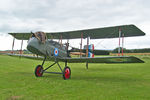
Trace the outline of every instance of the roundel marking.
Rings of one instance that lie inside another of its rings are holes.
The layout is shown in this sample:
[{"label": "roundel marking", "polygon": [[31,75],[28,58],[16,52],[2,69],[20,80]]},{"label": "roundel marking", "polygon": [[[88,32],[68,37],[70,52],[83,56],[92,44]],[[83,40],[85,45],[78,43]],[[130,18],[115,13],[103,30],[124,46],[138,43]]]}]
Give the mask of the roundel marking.
[{"label": "roundel marking", "polygon": [[59,51],[58,48],[55,48],[54,51],[54,55],[57,56],[59,55]]}]

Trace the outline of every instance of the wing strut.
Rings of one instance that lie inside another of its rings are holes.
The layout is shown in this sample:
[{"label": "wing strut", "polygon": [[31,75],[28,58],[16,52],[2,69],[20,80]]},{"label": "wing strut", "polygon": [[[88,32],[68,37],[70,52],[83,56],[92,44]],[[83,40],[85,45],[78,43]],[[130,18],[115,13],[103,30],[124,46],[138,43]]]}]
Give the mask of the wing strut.
[{"label": "wing strut", "polygon": [[61,49],[62,47],[62,34],[60,37],[61,41],[60,39],[61,45]]},{"label": "wing strut", "polygon": [[123,52],[124,40],[124,32],[123,34],[120,27],[119,30],[119,43],[118,52],[118,56],[120,56],[121,50],[120,51],[121,47],[121,37],[122,39],[122,55],[123,57]]},{"label": "wing strut", "polygon": [[20,57],[22,53],[23,55],[23,49],[22,51],[23,43],[23,39],[21,43],[20,55]]},{"label": "wing strut", "polygon": [[83,33],[81,33],[81,38],[80,49],[80,59],[82,55],[81,56],[82,49],[82,45],[83,37]]},{"label": "wing strut", "polygon": [[68,51],[69,47],[69,39],[67,39],[66,47],[67,53],[67,57],[69,57],[69,49]]},{"label": "wing strut", "polygon": [[[23,53],[22,46],[23,48],[23,39],[22,39],[20,52],[20,59]],[[24,34],[23,37],[24,39]]]},{"label": "wing strut", "polygon": [[120,42],[121,32],[121,28],[119,28],[119,43],[118,52],[118,56],[120,56]]},{"label": "wing strut", "polygon": [[14,54],[14,50],[13,49],[14,49],[15,37],[14,37],[12,45],[12,48],[11,54]]},{"label": "wing strut", "polygon": [[88,57],[88,49],[89,41],[90,37],[88,35],[87,39],[87,43],[86,50],[86,57]]},{"label": "wing strut", "polygon": [[[87,43],[86,50],[86,57],[88,57],[88,51],[89,41],[90,37],[88,35],[87,39]],[[86,67],[88,70],[88,62],[86,62]]]},{"label": "wing strut", "polygon": [[123,53],[124,41],[124,34],[122,34],[122,57],[124,54]]}]

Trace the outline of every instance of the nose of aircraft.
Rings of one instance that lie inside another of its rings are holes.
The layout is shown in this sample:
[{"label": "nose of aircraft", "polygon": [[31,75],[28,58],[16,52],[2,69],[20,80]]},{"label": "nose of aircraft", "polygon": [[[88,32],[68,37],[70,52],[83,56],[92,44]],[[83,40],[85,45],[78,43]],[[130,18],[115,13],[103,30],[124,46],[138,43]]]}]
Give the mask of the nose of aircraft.
[{"label": "nose of aircraft", "polygon": [[38,42],[37,38],[33,37],[31,38],[30,38],[28,42],[27,49],[31,52],[35,54],[39,54],[38,45],[39,47],[39,40]]}]

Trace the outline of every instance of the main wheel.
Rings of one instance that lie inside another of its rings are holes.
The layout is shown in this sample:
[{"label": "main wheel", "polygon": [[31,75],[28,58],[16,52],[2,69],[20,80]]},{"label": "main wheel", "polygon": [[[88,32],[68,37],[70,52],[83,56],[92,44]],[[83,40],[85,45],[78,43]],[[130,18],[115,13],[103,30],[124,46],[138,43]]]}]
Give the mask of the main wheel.
[{"label": "main wheel", "polygon": [[64,80],[69,79],[71,76],[71,69],[67,66],[66,66],[63,71],[63,76]]},{"label": "main wheel", "polygon": [[37,77],[41,77],[43,74],[43,69],[42,65],[37,65],[37,67],[35,69],[35,76]]}]

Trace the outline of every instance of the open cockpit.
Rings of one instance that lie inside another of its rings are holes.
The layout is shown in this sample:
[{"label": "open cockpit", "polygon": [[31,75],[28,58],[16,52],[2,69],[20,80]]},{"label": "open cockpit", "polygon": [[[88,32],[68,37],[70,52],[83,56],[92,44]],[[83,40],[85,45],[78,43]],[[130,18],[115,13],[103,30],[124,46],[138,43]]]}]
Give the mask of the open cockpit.
[{"label": "open cockpit", "polygon": [[38,32],[32,33],[31,37],[30,38],[36,37],[34,38],[36,38],[43,43],[45,43],[45,42],[47,39],[46,33],[39,31]]}]

